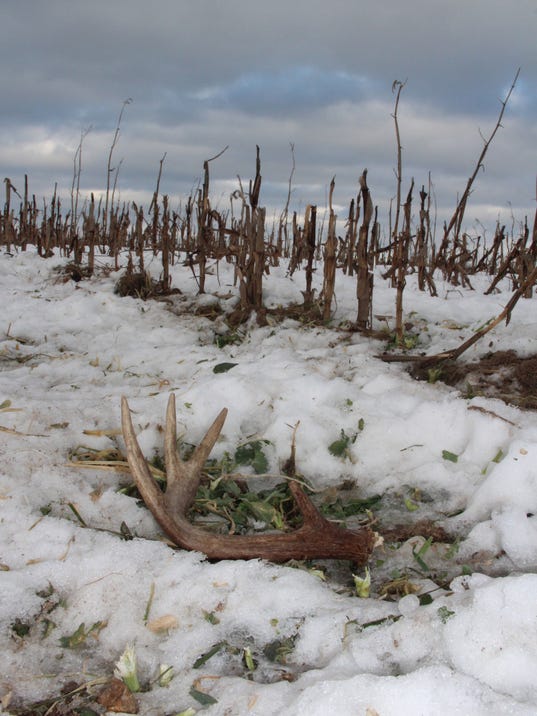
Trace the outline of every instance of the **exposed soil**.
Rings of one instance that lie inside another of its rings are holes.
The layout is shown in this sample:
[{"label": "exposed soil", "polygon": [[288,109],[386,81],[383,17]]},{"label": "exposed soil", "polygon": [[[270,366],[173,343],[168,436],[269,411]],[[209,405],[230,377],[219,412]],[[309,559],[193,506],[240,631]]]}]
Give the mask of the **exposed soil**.
[{"label": "exposed soil", "polygon": [[521,357],[513,350],[489,352],[479,360],[470,362],[458,361],[447,361],[434,370],[420,366],[413,366],[410,371],[414,378],[431,382],[439,380],[458,389],[466,397],[471,398],[477,396],[500,399],[523,409],[537,410],[537,354]]}]

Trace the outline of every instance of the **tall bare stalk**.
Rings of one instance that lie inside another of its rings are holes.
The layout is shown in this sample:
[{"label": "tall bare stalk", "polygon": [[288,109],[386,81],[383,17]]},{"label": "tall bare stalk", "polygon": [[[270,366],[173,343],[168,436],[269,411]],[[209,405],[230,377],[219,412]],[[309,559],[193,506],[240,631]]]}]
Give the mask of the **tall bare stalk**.
[{"label": "tall bare stalk", "polygon": [[442,267],[446,259],[450,238],[451,232],[454,231],[454,240],[458,240],[466,207],[474,182],[480,170],[484,168],[484,160],[490,146],[500,127],[507,105],[514,90],[520,73],[520,67],[516,73],[505,99],[501,101],[501,108],[497,121],[493,130],[487,139],[483,138],[483,147],[475,166],[472,174],[469,178],[464,191],[456,206],[455,210],[451,218],[444,228],[444,235],[437,255],[435,268]]},{"label": "tall bare stalk", "polygon": [[360,193],[362,208],[362,222],[359,230],[357,252],[357,295],[358,303],[357,326],[358,330],[365,330],[369,328],[371,322],[372,310],[373,282],[373,273],[370,269],[368,246],[370,225],[373,214],[373,204],[367,182],[367,169],[364,170],[359,180],[360,186]]},{"label": "tall bare stalk", "polygon": [[[113,153],[119,139],[120,133],[120,127],[125,108],[134,101],[130,98],[127,98],[122,104],[112,142],[110,147],[107,164],[106,187],[105,204],[103,218],[103,231],[104,235],[108,235],[109,221],[110,184],[111,173],[116,170],[112,166],[112,159]],[[117,171],[116,173],[116,182],[117,180]],[[114,183],[114,191],[115,189],[115,181]]]},{"label": "tall bare stalk", "polygon": [[329,321],[331,313],[331,304],[333,299],[335,287],[336,261],[337,238],[336,233],[336,225],[337,217],[334,211],[332,202],[335,185],[335,177],[331,179],[329,194],[329,217],[327,237],[324,249],[324,274],[323,287],[321,296],[323,308],[323,321]]}]

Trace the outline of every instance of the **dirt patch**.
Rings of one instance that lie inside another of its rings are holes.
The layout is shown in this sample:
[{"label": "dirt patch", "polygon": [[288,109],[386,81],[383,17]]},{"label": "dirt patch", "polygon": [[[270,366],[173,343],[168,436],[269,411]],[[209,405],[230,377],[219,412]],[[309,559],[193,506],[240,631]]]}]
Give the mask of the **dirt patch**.
[{"label": "dirt patch", "polygon": [[470,362],[459,361],[447,361],[436,368],[412,367],[410,371],[414,378],[431,382],[439,380],[460,390],[464,397],[471,398],[478,396],[500,399],[523,409],[537,410],[537,354],[521,357],[513,350],[489,352],[479,360]]}]

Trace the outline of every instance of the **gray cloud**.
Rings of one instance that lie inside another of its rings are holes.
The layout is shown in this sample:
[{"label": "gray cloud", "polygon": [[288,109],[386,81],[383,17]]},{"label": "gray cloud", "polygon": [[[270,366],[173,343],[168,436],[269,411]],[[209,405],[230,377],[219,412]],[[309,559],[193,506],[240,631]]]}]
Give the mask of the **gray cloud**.
[{"label": "gray cloud", "polygon": [[316,108],[327,106],[347,99],[360,100],[365,96],[367,80],[342,71],[327,71],[316,67],[300,66],[292,66],[273,72],[253,72],[241,75],[228,85],[224,85],[198,93],[198,98],[213,107],[228,107],[259,115],[291,116],[304,113]]},{"label": "gray cloud", "polygon": [[494,125],[500,104],[519,65],[523,70],[500,132],[492,148],[471,201],[489,217],[511,209],[527,213],[533,208],[535,168],[530,148],[535,146],[537,118],[537,8],[533,0],[518,0],[516,6],[495,0],[416,0],[367,3],[362,0],[303,0],[257,3],[244,0],[122,0],[76,3],[66,0],[6,0],[1,8],[0,45],[3,72],[0,77],[0,171],[17,183],[27,172],[34,192],[48,194],[56,181],[68,192],[72,176],[72,159],[83,127],[94,126],[84,143],[83,189],[96,191],[104,186],[106,159],[121,102],[129,96],[135,101],[126,110],[115,160],[123,160],[119,181],[122,197],[151,195],[161,156],[167,152],[162,189],[180,200],[200,178],[202,162],[228,144],[230,148],[212,167],[215,190],[227,190],[238,174],[247,179],[253,173],[256,143],[261,145],[264,177],[263,200],[274,208],[284,202],[291,162],[289,142],[295,143],[296,168],[293,198],[297,205],[325,201],[327,184],[335,173],[337,200],[344,206],[356,190],[359,173],[367,166],[373,193],[385,206],[394,192],[393,79],[407,80],[400,107],[405,179],[425,183],[431,170],[442,212],[448,212],[465,184],[482,145],[479,130],[487,134]]}]

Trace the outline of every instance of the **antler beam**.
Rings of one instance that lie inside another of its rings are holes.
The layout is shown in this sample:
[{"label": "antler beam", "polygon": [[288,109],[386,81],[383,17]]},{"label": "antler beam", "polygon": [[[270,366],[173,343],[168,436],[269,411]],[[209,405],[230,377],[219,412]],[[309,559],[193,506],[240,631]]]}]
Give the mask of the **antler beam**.
[{"label": "antler beam", "polygon": [[375,534],[368,527],[357,531],[344,529],[324,518],[296,482],[290,481],[289,486],[303,518],[303,526],[291,532],[248,535],[216,535],[194,525],[185,517],[193,501],[201,478],[204,465],[221,431],[227,415],[227,408],[221,411],[188,461],[181,460],[176,447],[176,425],[175,396],[171,394],[168,402],[165,433],[165,458],[167,474],[167,486],[164,494],[151,474],[136,438],[126,398],[122,398],[122,427],[129,465],[139,491],[145,503],[165,533],[178,547],[203,552],[209,559],[246,559],[259,558],[279,562],[295,559],[330,558],[351,560],[363,565],[367,562],[375,543]]}]

